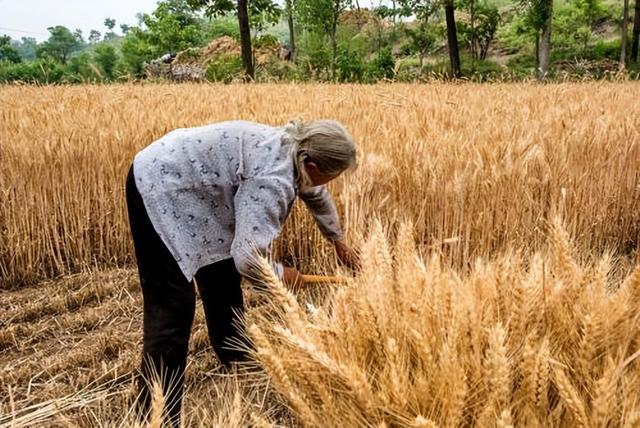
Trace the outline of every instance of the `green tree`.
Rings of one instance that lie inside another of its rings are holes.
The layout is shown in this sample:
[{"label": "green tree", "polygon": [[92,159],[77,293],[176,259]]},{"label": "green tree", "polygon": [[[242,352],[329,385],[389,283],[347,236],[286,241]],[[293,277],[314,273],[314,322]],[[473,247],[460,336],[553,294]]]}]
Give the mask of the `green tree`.
[{"label": "green tree", "polygon": [[105,77],[109,80],[112,80],[114,77],[114,71],[118,60],[118,56],[116,50],[111,44],[103,43],[96,47],[94,54],[94,60],[100,67],[104,73]]},{"label": "green tree", "polygon": [[36,51],[38,44],[37,40],[32,37],[23,37],[18,41],[15,40],[11,42],[18,52],[21,58],[27,61],[33,61],[36,57]]},{"label": "green tree", "polygon": [[7,35],[2,35],[0,38],[0,62],[5,61],[13,63],[20,63],[21,59],[20,55],[18,51],[11,43],[11,37]]},{"label": "green tree", "polygon": [[520,5],[525,9],[525,22],[533,31],[535,35],[536,66],[539,77],[543,78],[547,76],[550,62],[551,44],[551,36],[553,13],[553,0],[520,0]]},{"label": "green tree", "polygon": [[494,39],[501,19],[498,7],[486,0],[464,0],[459,3],[462,9],[466,11],[469,15],[469,20],[460,24],[459,31],[468,41],[471,54],[473,60],[480,59],[486,59],[490,45]]},{"label": "green tree", "polygon": [[158,55],[169,52],[176,52],[202,44],[202,35],[197,17],[189,6],[186,0],[166,0],[159,2],[157,7],[152,14],[144,14],[140,17],[146,29],[142,32],[142,36]]},{"label": "green tree", "polygon": [[148,43],[144,32],[138,27],[133,27],[129,33],[124,37],[121,49],[123,60],[130,72],[135,76],[140,77],[143,75],[144,67],[144,62],[148,61],[156,56],[157,50]]},{"label": "green tree", "polygon": [[638,51],[640,36],[640,0],[636,0],[635,4],[634,23],[632,31],[631,52],[630,60],[635,63],[638,59]]},{"label": "green tree", "polygon": [[104,26],[112,32],[116,25],[116,20],[112,18],[106,18],[104,22]]},{"label": "green tree", "polygon": [[405,32],[408,37],[408,50],[412,53],[418,54],[420,68],[420,72],[422,72],[424,61],[424,59],[435,46],[438,35],[433,26],[430,26],[424,22],[420,22],[415,26],[406,28]]},{"label": "green tree", "polygon": [[444,0],[447,34],[448,49],[449,50],[451,77],[459,78],[462,76],[459,53],[459,49],[455,16],[455,5],[453,0]]},{"label": "green tree", "polygon": [[297,0],[296,7],[299,19],[305,28],[320,35],[329,38],[331,46],[331,77],[334,81],[336,77],[337,43],[337,37],[338,21],[341,13],[351,6],[351,0]]},{"label": "green tree", "polygon": [[280,10],[276,3],[270,0],[187,0],[188,4],[195,10],[204,10],[206,15],[209,17],[223,16],[231,13],[235,13],[237,17],[240,36],[242,61],[247,79],[254,79],[254,68],[252,52],[251,30],[251,26],[259,30],[269,23],[276,23],[280,14]]},{"label": "green tree", "polygon": [[98,31],[94,29],[93,28],[90,32],[88,39],[89,43],[91,44],[95,44],[99,42],[102,36],[102,34]]},{"label": "green tree", "polygon": [[127,24],[121,24],[120,27],[122,34],[126,35],[131,29],[131,28],[132,27]]},{"label": "green tree", "polygon": [[109,30],[104,35],[104,40],[107,41],[113,40],[117,38],[117,34],[113,31],[116,25],[116,20],[112,18],[106,18],[104,22],[104,26]]},{"label": "green tree", "polygon": [[50,58],[63,64],[66,64],[70,54],[78,50],[82,45],[82,41],[77,33],[73,34],[69,29],[63,26],[56,26],[54,27],[49,27],[48,30],[50,34],[49,39],[38,46],[36,54],[38,58]]}]

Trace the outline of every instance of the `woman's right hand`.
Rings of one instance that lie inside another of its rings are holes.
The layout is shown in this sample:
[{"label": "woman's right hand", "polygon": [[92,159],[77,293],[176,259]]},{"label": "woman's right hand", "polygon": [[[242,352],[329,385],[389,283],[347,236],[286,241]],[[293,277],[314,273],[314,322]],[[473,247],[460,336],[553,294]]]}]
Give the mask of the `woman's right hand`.
[{"label": "woman's right hand", "polygon": [[294,289],[301,286],[303,282],[302,274],[296,269],[292,267],[286,267],[286,265],[283,269],[283,280],[284,284]]}]

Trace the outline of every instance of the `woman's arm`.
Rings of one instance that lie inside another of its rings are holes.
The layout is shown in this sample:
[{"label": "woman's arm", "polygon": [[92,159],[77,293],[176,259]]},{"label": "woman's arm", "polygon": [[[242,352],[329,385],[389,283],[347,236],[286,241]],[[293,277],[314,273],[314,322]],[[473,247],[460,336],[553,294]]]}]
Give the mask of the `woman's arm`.
[{"label": "woman's arm", "polygon": [[351,269],[358,270],[360,267],[360,259],[358,253],[350,248],[348,244],[344,241],[343,234],[338,217],[336,208],[330,193],[324,185],[310,188],[309,190],[299,193],[300,198],[303,200],[310,211],[323,235],[333,243],[338,257],[339,261]]},{"label": "woman's arm", "polygon": [[322,234],[328,239],[333,242],[342,240],[343,236],[335,205],[331,196],[325,185],[313,187],[303,192],[299,192],[299,196],[304,202],[314,218]]},{"label": "woman's arm", "polygon": [[[277,179],[266,177],[256,177],[241,181],[234,199],[235,215],[235,233],[234,240],[231,246],[231,253],[238,272],[249,280],[260,285],[260,274],[257,268],[257,257],[269,257],[271,243],[279,234],[288,213],[289,202],[295,197],[294,189],[287,186]],[[301,280],[300,273],[294,268],[284,267],[281,263],[273,262],[270,264],[276,275],[288,285],[294,285]]]}]

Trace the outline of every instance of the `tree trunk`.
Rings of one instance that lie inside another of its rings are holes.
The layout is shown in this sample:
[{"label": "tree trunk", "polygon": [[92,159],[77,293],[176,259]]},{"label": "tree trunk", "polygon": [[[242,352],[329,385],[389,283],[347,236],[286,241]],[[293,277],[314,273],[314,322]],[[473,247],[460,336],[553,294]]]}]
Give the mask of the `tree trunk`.
[{"label": "tree trunk", "polygon": [[546,18],[544,26],[543,26],[541,38],[539,46],[539,78],[546,78],[549,70],[550,61],[551,45],[552,18],[553,16],[553,4],[552,0],[548,0],[548,14]]},{"label": "tree trunk", "polygon": [[638,53],[640,33],[640,0],[635,0],[635,6],[634,23],[632,32],[631,55],[630,59],[635,63],[638,59]]},{"label": "tree trunk", "polygon": [[477,44],[476,40],[475,27],[475,0],[469,0],[470,24],[471,37],[470,38],[470,43],[472,58],[474,61],[474,66],[477,58],[477,50],[476,46]]},{"label": "tree trunk", "polygon": [[[337,48],[337,24],[339,13],[337,7],[334,11],[334,16],[332,26],[331,40],[332,50],[331,78],[335,82],[336,72]],[[333,0],[336,1],[338,0]]]},{"label": "tree trunk", "polygon": [[538,70],[540,66],[539,53],[540,37],[540,33],[536,29],[535,42],[535,69]]},{"label": "tree trunk", "polygon": [[453,0],[447,0],[445,4],[445,8],[447,32],[449,56],[450,56],[451,74],[453,78],[460,78],[462,75],[460,67],[459,51],[458,44],[456,26],[455,21]]},{"label": "tree trunk", "polygon": [[241,54],[246,76],[245,79],[249,81],[254,79],[254,69],[252,56],[251,37],[247,5],[247,0],[238,0],[238,13],[237,11],[241,43]]},{"label": "tree trunk", "polygon": [[620,68],[623,69],[626,67],[626,50],[628,34],[629,5],[629,0],[623,0],[623,15],[622,30],[621,39],[620,62]]},{"label": "tree trunk", "polygon": [[291,60],[295,62],[296,51],[295,44],[295,37],[293,11],[293,0],[287,0],[286,2],[288,14],[288,24],[290,40]]}]

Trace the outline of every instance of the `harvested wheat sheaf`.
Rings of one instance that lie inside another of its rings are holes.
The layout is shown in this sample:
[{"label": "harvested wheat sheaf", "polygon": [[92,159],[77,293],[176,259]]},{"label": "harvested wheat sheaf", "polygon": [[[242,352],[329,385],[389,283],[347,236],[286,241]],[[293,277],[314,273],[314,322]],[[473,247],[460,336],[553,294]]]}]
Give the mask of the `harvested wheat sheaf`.
[{"label": "harvested wheat sheaf", "polygon": [[444,264],[439,252],[426,258],[420,257],[411,236],[412,225],[402,224],[395,246],[391,249],[381,224],[377,222],[363,249],[363,273],[351,280],[347,287],[332,290],[325,303],[318,306],[300,304],[274,276],[265,271],[270,283],[272,307],[253,316],[249,330],[256,346],[255,356],[303,426],[634,426],[640,403],[640,320],[637,297],[640,286],[640,265],[620,283],[608,279],[612,262],[606,257],[588,264],[581,264],[573,257],[574,249],[559,221],[552,225],[549,249],[528,259],[515,254],[504,255],[494,262],[479,261],[463,276]]}]

